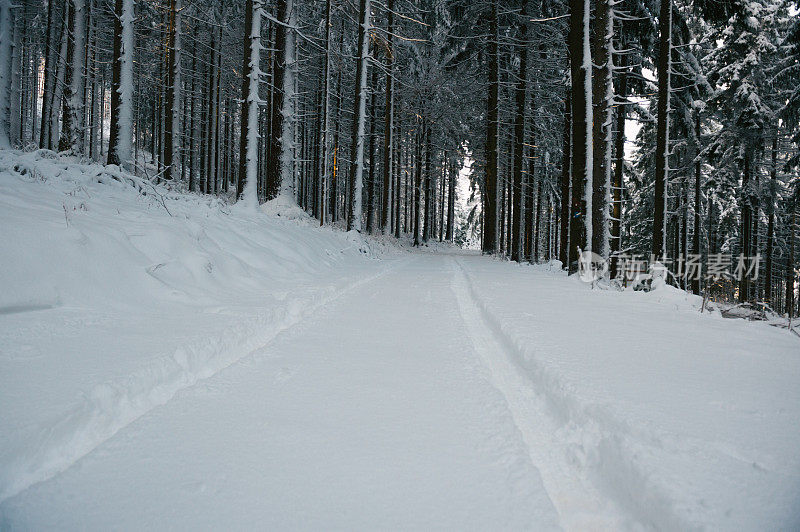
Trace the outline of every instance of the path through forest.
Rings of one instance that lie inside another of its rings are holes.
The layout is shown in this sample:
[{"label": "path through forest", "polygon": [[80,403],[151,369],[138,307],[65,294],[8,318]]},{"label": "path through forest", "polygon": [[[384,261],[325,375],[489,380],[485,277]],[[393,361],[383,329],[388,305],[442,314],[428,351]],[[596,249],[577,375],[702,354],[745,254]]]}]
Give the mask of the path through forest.
[{"label": "path through forest", "polygon": [[[555,529],[580,530],[732,528],[755,529],[768,523],[792,526],[799,521],[796,504],[800,490],[796,425],[798,364],[795,340],[768,327],[700,315],[682,293],[669,289],[649,294],[592,290],[563,274],[453,251],[413,253],[371,262],[359,281],[331,296],[247,355],[232,357],[230,365],[175,389],[174,395],[145,407],[110,436],[98,435],[84,454],[0,502],[0,528],[67,529],[153,528],[230,529]],[[661,341],[651,342],[657,326]]]},{"label": "path through forest", "polygon": [[420,254],[332,302],[255,351],[212,377],[179,392],[172,400],[139,418],[62,473],[6,501],[2,510],[9,523],[22,522],[35,528],[158,528],[172,521],[190,528],[245,528],[255,523],[271,528],[326,528],[443,527],[463,529],[530,528],[544,529],[577,524],[581,516],[612,526],[616,517],[567,465],[553,458],[559,450],[547,447],[551,426],[537,405],[531,385],[509,362],[477,311],[462,270],[478,257]]}]

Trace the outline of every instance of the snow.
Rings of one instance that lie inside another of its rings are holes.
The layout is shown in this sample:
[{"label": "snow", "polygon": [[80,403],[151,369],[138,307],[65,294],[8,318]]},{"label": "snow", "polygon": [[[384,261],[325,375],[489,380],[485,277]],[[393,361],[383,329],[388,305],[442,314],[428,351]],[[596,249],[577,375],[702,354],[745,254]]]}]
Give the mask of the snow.
[{"label": "snow", "polygon": [[787,530],[800,528],[800,343],[787,331],[698,311],[700,300],[666,285],[649,293],[600,290],[564,275],[557,263],[525,267],[438,245],[413,252],[390,237],[371,238],[321,227],[289,198],[279,197],[255,210],[198,195],[179,193],[97,165],[78,164],[45,151],[28,154],[0,150],[0,258],[0,529],[98,529],[187,528],[354,529]]}]

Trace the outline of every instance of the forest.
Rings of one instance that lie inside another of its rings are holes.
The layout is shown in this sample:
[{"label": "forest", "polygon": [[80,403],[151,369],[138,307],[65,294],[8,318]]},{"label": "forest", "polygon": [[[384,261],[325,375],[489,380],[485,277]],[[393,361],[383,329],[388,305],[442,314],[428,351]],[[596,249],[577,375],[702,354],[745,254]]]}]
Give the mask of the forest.
[{"label": "forest", "polygon": [[0,530],[800,530],[800,307],[800,2],[793,0],[0,0]]},{"label": "forest", "polygon": [[[763,303],[785,313],[795,309],[800,87],[800,25],[796,3],[786,0],[683,1],[433,0],[340,1],[102,0],[3,1],[1,56],[2,145],[53,150],[121,166],[182,189],[260,203],[281,195],[291,198],[323,224],[342,224],[348,229],[410,236],[416,245],[432,239],[478,243],[483,251],[533,263],[557,258],[571,271],[578,269],[579,253],[590,250],[611,261],[612,275],[630,254],[670,263],[671,281],[697,293],[708,287],[716,297]],[[685,275],[689,258],[703,262],[757,257],[757,275]],[[460,217],[456,212],[457,180],[466,160],[470,160],[471,207]]]}]

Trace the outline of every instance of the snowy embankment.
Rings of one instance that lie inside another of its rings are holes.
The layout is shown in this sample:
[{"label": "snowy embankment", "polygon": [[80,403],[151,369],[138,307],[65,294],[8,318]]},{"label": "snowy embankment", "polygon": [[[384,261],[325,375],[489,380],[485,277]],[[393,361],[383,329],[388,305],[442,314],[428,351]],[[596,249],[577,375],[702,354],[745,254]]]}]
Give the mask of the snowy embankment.
[{"label": "snowy embankment", "polygon": [[102,166],[67,163],[46,152],[27,154],[0,150],[0,276],[0,501],[60,472],[151,409],[168,401],[176,392],[210,376],[263,345],[323,305],[390,269],[394,261],[375,261],[376,256],[393,255],[392,249],[354,235],[319,227],[299,209],[278,205],[264,205],[261,212],[244,210],[207,197],[172,192]]},{"label": "snowy embankment", "polygon": [[[517,268],[491,261],[459,260],[459,269],[464,273],[471,298],[519,374],[523,374],[556,423],[557,430],[549,444],[561,447],[568,463],[586,474],[593,485],[641,524],[664,530],[720,529],[725,530],[800,530],[800,341],[785,330],[699,312],[700,299],[667,286],[650,293],[591,290],[589,286],[542,267]],[[518,391],[511,384],[504,389],[513,412]],[[548,479],[548,466],[541,464],[546,485],[563,483],[562,479]]]}]

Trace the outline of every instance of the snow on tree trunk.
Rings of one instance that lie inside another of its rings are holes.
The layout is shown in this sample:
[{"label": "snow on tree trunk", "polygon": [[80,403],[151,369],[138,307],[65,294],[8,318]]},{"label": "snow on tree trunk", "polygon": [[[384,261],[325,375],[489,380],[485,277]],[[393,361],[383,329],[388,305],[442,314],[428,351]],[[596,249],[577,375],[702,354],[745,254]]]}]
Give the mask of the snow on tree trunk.
[{"label": "snow on tree trunk", "polygon": [[279,194],[287,198],[293,198],[295,187],[295,154],[295,121],[294,116],[296,73],[297,65],[296,61],[295,38],[294,28],[297,24],[297,15],[293,0],[286,0],[287,24],[285,31],[283,93],[283,105],[281,112],[283,118],[280,142],[281,146],[280,155],[280,183]]},{"label": "snow on tree trunk", "polygon": [[65,98],[67,106],[63,119],[63,127],[60,150],[76,154],[81,151],[81,134],[80,127],[83,110],[83,82],[85,46],[85,0],[71,0],[71,4],[69,22],[68,67]]},{"label": "snow on tree trunk", "polygon": [[597,111],[593,126],[593,135],[598,152],[593,161],[592,234],[592,249],[604,258],[609,258],[609,212],[611,173],[611,133],[613,101],[612,64],[612,43],[614,18],[611,0],[598,0],[596,10],[596,22],[595,61],[598,66],[597,76],[594,80],[594,95]]},{"label": "snow on tree trunk", "polygon": [[351,151],[350,193],[351,197],[347,228],[351,230],[362,231],[362,200],[364,157],[364,148],[367,78],[369,47],[369,33],[371,4],[370,0],[360,0],[360,5],[358,43],[358,60],[356,78],[356,91],[355,114],[353,124],[353,139]]},{"label": "snow on tree trunk", "polygon": [[655,162],[655,192],[652,247],[651,251],[655,257],[663,257],[666,252],[666,210],[667,182],[669,170],[668,165],[670,96],[671,86],[670,78],[671,60],[671,38],[672,0],[662,0],[660,14],[659,27],[661,43],[659,49],[658,76],[658,103],[657,132]]},{"label": "snow on tree trunk", "polygon": [[11,67],[12,17],[10,0],[0,0],[0,149],[10,148],[10,99],[11,81],[10,77]]},{"label": "snow on tree trunk", "polygon": [[585,117],[585,178],[584,199],[586,207],[584,221],[586,229],[586,247],[590,251],[593,235],[593,228],[591,218],[588,214],[592,212],[593,168],[594,153],[593,124],[594,123],[592,97],[592,72],[593,66],[591,54],[590,31],[590,20],[591,4],[590,0],[584,0],[583,19],[583,25],[582,68],[585,72],[584,85],[585,98],[584,102],[586,110]]},{"label": "snow on tree trunk", "polygon": [[111,129],[108,153],[108,164],[127,166],[131,161],[133,71],[134,25],[134,0],[116,0],[115,12],[114,60],[112,72],[111,115]]},{"label": "snow on tree trunk", "polygon": [[244,186],[240,202],[247,207],[256,208],[258,204],[257,189],[258,161],[258,142],[259,138],[258,125],[259,105],[261,101],[259,95],[260,62],[261,40],[261,20],[263,12],[263,2],[259,0],[252,0],[252,20],[249,41],[250,60],[247,73],[249,90],[246,96],[247,112],[246,150],[244,156],[246,161]]},{"label": "snow on tree trunk", "polygon": [[321,167],[318,197],[320,225],[323,225],[326,219],[326,187],[328,186],[329,176],[328,151],[330,122],[330,84],[331,62],[330,43],[331,45],[331,18],[332,0],[327,0],[326,4],[325,27],[325,52],[323,76],[322,115],[319,134]]},{"label": "snow on tree trunk", "polygon": [[591,233],[592,165],[593,161],[592,130],[593,119],[592,100],[592,64],[590,50],[590,0],[571,0],[570,5],[571,10],[570,21],[569,46],[571,61],[572,92],[571,97],[572,125],[572,176],[571,211],[569,262],[569,271],[573,274],[577,269],[579,250],[587,250],[591,245]]},{"label": "snow on tree trunk", "polygon": [[[516,104],[515,126],[513,192],[510,198],[512,226],[512,230],[509,236],[512,261],[521,262],[521,254],[523,227],[523,219],[522,214],[524,207],[523,163],[524,159],[527,89],[527,64],[528,48],[527,35],[528,25],[526,21],[521,24],[519,40],[520,44],[520,63],[519,76],[515,94]],[[528,13],[528,2],[526,1],[523,7],[523,15]]]}]

